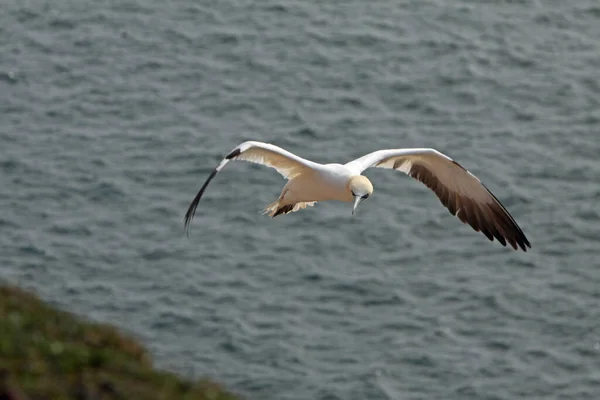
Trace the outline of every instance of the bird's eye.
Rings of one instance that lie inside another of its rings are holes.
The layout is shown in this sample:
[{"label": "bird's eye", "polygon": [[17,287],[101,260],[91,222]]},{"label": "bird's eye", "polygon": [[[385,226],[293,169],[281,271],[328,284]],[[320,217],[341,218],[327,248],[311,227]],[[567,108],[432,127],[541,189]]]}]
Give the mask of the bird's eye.
[{"label": "bird's eye", "polygon": [[351,189],[351,192],[352,196],[356,197],[356,195]]},{"label": "bird's eye", "polygon": [[367,199],[369,196],[369,194],[364,194],[366,195],[362,196],[363,199]]}]

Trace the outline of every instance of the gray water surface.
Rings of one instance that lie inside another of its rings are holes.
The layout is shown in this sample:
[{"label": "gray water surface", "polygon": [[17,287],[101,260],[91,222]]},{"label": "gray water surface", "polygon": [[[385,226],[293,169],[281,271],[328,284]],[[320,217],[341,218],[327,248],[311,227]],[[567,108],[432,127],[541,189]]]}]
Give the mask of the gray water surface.
[{"label": "gray water surface", "polygon": [[[72,312],[117,325],[142,339],[160,366],[192,377],[212,376],[249,399],[376,399],[598,399],[600,395],[600,7],[598,1],[280,1],[10,1],[0,4],[0,278],[38,291],[44,298]],[[516,252],[486,238],[450,215],[426,187],[396,171],[368,170],[376,191],[352,217],[350,204],[328,203],[272,220],[259,212],[278,195],[285,181],[273,170],[248,163],[232,163],[214,180],[202,200],[188,240],[183,231],[183,214],[199,187],[221,158],[238,144],[249,139],[271,142],[318,162],[346,162],[369,151],[391,147],[433,147],[449,155],[482,179],[514,216],[533,245],[529,253]]]}]

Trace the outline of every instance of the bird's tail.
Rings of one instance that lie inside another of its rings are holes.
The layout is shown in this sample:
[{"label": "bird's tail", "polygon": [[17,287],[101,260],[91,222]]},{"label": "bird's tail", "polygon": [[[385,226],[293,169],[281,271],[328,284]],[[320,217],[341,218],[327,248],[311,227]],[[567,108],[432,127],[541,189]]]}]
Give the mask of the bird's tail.
[{"label": "bird's tail", "polygon": [[279,215],[283,215],[303,209],[308,206],[312,207],[317,201],[311,202],[300,202],[293,204],[288,204],[284,205],[280,204],[280,200],[279,199],[274,202],[268,205],[263,212],[263,214],[267,214],[271,217],[275,217]]}]

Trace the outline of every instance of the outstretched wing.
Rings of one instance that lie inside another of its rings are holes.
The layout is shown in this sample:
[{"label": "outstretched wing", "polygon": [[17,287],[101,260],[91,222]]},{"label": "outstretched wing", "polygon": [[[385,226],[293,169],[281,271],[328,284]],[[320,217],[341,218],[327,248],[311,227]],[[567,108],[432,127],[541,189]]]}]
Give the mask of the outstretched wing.
[{"label": "outstretched wing", "polygon": [[504,247],[508,241],[515,250],[519,247],[524,251],[532,246],[516,222],[499,200],[485,187],[478,178],[447,156],[433,149],[416,148],[414,149],[394,149],[375,151],[346,164],[353,172],[359,174],[367,168],[374,167],[393,169],[401,171],[418,180],[434,191],[441,202],[451,213],[459,218],[463,223],[467,223],[476,231],[481,231],[491,242],[495,237]]},{"label": "outstretched wing", "polygon": [[308,169],[312,169],[320,164],[318,164],[302,158],[277,146],[271,144],[253,141],[246,141],[235,148],[227,155],[211,173],[191,203],[184,217],[184,221],[186,232],[188,231],[189,225],[195,214],[199,202],[206,188],[215,175],[225,167],[231,160],[241,160],[259,164],[274,168],[278,172],[288,180]]}]

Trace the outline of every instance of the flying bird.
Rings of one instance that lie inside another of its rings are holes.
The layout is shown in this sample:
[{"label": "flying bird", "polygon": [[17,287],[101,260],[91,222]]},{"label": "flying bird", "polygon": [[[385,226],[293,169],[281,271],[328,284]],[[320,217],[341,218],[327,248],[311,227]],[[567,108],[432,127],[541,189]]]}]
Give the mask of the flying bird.
[{"label": "flying bird", "polygon": [[497,240],[504,246],[508,243],[517,251],[519,246],[524,252],[532,246],[516,222],[499,200],[488,190],[478,178],[451,158],[434,149],[426,148],[386,149],[372,152],[345,164],[321,164],[303,158],[272,144],[254,141],[246,141],[235,148],[225,157],[211,173],[189,206],[184,219],[185,228],[189,233],[189,225],[194,216],[199,202],[208,185],[215,176],[220,171],[232,160],[242,160],[271,167],[288,180],[277,200],[267,206],[264,213],[274,217],[303,209],[320,201],[335,200],[346,202],[353,202],[352,215],[358,206],[373,193],[373,184],[361,173],[370,167],[398,170],[421,182],[434,192],[444,206],[464,223],[469,224],[475,231],[483,233],[490,241]]}]

